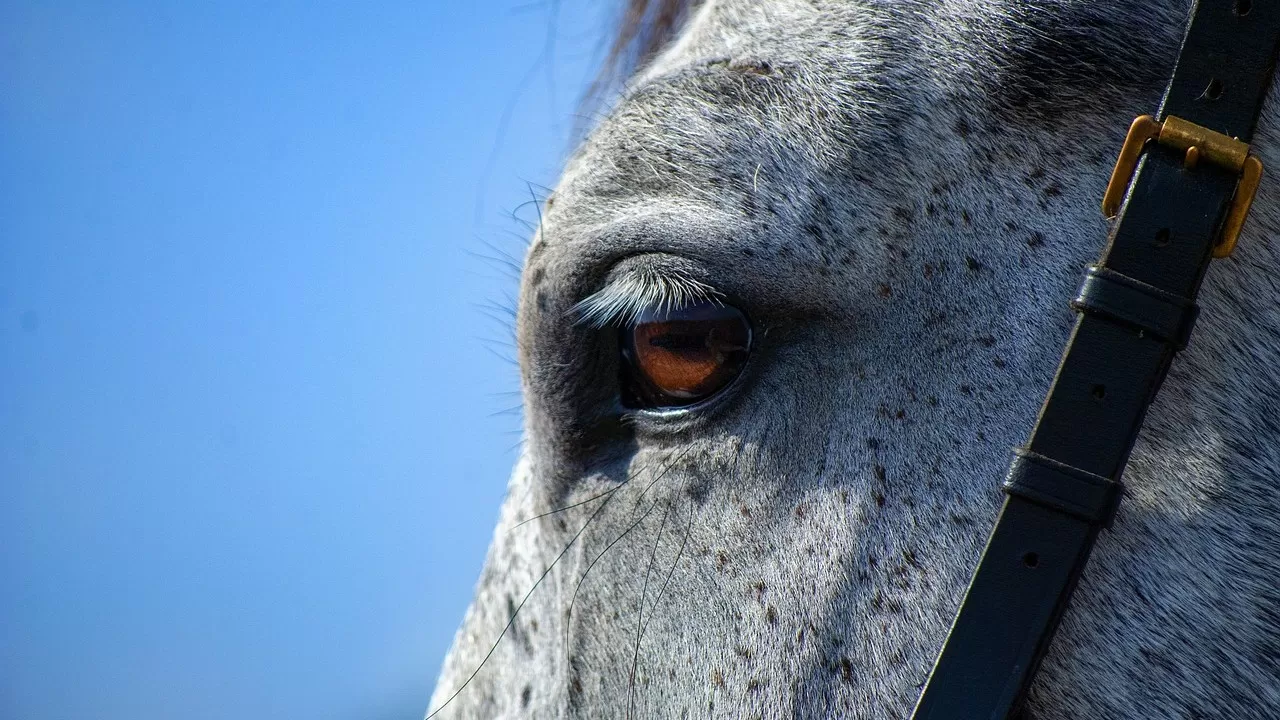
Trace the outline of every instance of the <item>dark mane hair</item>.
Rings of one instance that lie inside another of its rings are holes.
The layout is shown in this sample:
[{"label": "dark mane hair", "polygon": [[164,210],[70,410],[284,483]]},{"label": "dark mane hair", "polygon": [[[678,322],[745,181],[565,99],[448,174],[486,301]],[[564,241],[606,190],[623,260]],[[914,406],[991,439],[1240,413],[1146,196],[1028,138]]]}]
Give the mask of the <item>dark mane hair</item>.
[{"label": "dark mane hair", "polygon": [[625,80],[667,46],[675,37],[685,19],[702,0],[624,0],[621,4],[619,22],[602,65],[586,96],[589,103],[599,100],[603,94]]}]

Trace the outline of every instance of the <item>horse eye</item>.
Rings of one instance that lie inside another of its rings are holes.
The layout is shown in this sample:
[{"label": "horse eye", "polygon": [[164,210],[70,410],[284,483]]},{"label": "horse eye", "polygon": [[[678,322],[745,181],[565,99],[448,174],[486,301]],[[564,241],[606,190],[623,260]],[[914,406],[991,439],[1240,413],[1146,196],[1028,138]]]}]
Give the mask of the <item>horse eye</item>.
[{"label": "horse eye", "polygon": [[622,329],[622,398],[625,406],[646,409],[686,406],[707,398],[728,385],[740,372],[748,357],[751,343],[751,328],[744,315],[737,308],[703,301],[677,310],[644,313]]}]

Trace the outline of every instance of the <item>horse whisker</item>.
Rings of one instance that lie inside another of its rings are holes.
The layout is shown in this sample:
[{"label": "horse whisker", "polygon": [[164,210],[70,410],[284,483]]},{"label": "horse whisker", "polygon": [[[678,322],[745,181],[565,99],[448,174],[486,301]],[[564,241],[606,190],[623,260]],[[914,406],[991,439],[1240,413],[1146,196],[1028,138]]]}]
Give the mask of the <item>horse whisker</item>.
[{"label": "horse whisker", "polygon": [[[636,527],[641,524],[658,504],[656,501],[643,515],[629,526],[613,540],[593,559],[577,582],[571,601],[565,613],[566,619],[572,616],[572,612],[581,586],[596,564],[611,548],[625,537]],[[568,627],[566,623],[564,643],[568,654]]]},{"label": "horse whisker", "polygon": [[649,620],[645,622],[641,630],[641,637],[647,630],[648,625],[652,620],[653,612],[662,598],[674,574],[675,568],[682,556],[691,534],[695,512],[691,506],[690,511],[689,521],[680,546],[664,580],[663,584],[660,588],[653,607],[651,610]]},{"label": "horse whisker", "polygon": [[606,508],[614,495],[610,495],[592,514],[583,525],[573,536],[556,557],[546,568],[525,595],[517,606],[506,624],[480,663],[461,685],[438,707],[429,713],[424,720],[428,720],[438,714],[465,690],[492,656],[503,638],[511,628],[520,612],[531,596],[580,537],[593,520]]},{"label": "horse whisker", "polygon": [[530,522],[581,506],[603,497],[610,495],[622,487],[624,483],[615,487],[583,500],[579,502],[553,509],[543,513],[533,516],[514,525],[510,529],[512,531]]},{"label": "horse whisker", "polygon": [[646,570],[639,606],[636,629],[636,640],[634,648],[632,665],[629,677],[627,718],[631,718],[634,701],[635,678],[637,672],[639,651],[642,632],[644,613],[644,608],[650,576],[655,562],[659,545],[671,508],[671,502],[667,501],[658,533],[654,540],[652,552]]},{"label": "horse whisker", "polygon": [[[569,629],[567,621],[571,616],[580,590],[587,577],[598,562],[608,553],[610,549],[624,538],[636,527],[646,519],[658,503],[655,502],[644,514],[606,545],[604,549],[593,558],[576,584],[570,603],[566,611],[566,621],[564,643],[566,658],[568,654],[568,635]],[[670,469],[683,455],[683,453],[664,465],[655,479],[649,486],[665,475]],[[625,480],[614,490],[620,489],[631,481],[632,477],[637,477],[650,467],[646,466]]]}]

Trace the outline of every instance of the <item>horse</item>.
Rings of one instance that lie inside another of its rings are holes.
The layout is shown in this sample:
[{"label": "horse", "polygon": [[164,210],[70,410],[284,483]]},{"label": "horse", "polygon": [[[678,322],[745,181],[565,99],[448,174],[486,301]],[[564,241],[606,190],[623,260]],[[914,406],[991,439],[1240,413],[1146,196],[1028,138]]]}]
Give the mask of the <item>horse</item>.
[{"label": "horse", "polygon": [[[430,708],[441,718],[906,718],[948,630],[1001,502],[999,485],[1013,448],[1026,440],[1075,319],[1067,301],[1107,237],[1108,222],[1096,209],[1131,118],[1157,109],[1188,17],[1188,0],[1130,2],[1082,0],[708,0],[692,3],[632,1],[623,38],[655,37],[608,112],[570,158],[526,252],[516,333],[526,414],[523,446],[474,598],[443,667]],[[1200,319],[1189,348],[1176,358],[1129,459],[1124,503],[1097,546],[1021,712],[1024,719],[1280,717],[1280,185],[1264,177],[1234,256],[1213,263],[1202,286]],[[1251,146],[1264,165],[1280,168],[1280,108],[1272,91]]]}]

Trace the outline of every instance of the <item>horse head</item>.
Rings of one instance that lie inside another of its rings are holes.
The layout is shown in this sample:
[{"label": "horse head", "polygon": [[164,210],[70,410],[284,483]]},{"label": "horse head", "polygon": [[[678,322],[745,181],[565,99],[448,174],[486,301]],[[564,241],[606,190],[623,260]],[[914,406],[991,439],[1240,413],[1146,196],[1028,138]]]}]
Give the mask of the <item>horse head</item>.
[{"label": "horse head", "polygon": [[[907,717],[942,643],[1001,501],[999,479],[1033,423],[1075,318],[1067,302],[1108,235],[1098,204],[1130,119],[1157,108],[1186,22],[1186,2],[896,2],[709,0],[687,10],[678,34],[632,76],[611,110],[576,151],[544,208],[524,266],[517,325],[527,432],[482,577],[432,700],[441,717]],[[1195,341],[1175,362],[1129,462],[1126,503],[1101,539],[1027,703],[1028,718],[1280,716],[1280,519],[1280,389],[1280,298],[1277,194],[1265,180],[1235,256],[1209,270]],[[1254,143],[1265,164],[1280,161],[1280,126],[1269,104]]]}]

